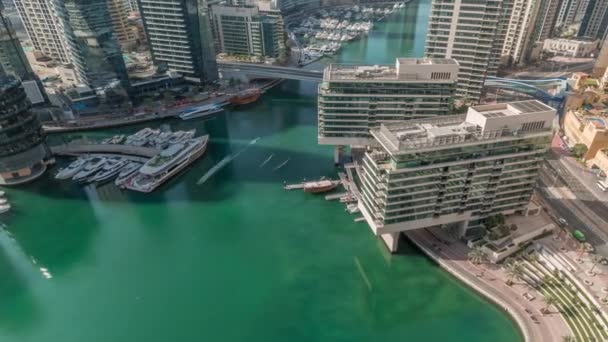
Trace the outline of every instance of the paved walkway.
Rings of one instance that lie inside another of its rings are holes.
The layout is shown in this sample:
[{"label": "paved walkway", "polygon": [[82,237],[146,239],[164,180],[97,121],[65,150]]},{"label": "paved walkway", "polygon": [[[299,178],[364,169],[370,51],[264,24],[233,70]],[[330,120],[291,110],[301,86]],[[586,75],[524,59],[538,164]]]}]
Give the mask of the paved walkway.
[{"label": "paved walkway", "polygon": [[[430,230],[420,229],[405,233],[411,240],[444,268],[459,279],[487,297],[508,312],[518,324],[524,335],[525,340],[531,342],[550,342],[561,341],[563,336],[573,335],[566,323],[557,312],[543,315],[539,312],[545,305],[540,294],[534,293],[536,299],[530,302],[523,298],[523,293],[535,291],[525,285],[517,283],[511,286],[506,285],[507,276],[502,268],[496,265],[474,265],[468,261],[468,254],[470,250],[466,245],[437,229]],[[533,322],[532,316],[536,318],[538,323]]]}]

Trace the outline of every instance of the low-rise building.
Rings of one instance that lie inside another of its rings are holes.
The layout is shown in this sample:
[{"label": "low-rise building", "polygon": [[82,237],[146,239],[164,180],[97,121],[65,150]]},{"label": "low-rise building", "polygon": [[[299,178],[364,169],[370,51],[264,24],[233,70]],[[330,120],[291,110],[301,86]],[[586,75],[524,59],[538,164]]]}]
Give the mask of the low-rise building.
[{"label": "low-rise building", "polygon": [[440,226],[456,230],[461,237],[473,237],[483,232],[485,219],[497,215],[526,214],[538,173],[540,164],[549,146],[553,133],[552,126],[556,111],[536,100],[470,107],[466,115],[455,115],[415,120],[394,124],[384,124],[370,130],[375,142],[368,149],[358,170],[362,195],[358,205],[371,230],[382,238],[391,251],[396,251],[400,232],[409,230]]},{"label": "low-rise building", "polygon": [[597,51],[598,45],[598,40],[578,39],[553,38],[551,39],[545,39],[543,46],[543,51],[552,53],[559,56],[576,57],[589,57]]},{"label": "low-rise building", "polygon": [[608,148],[608,126],[607,128],[608,113],[596,110],[588,110],[581,109],[577,110],[570,110],[565,113],[563,124],[563,130],[566,138],[564,139],[571,148],[577,144],[582,144],[586,146],[587,150],[582,157],[585,161],[594,159],[598,151]]},{"label": "low-rise building", "polygon": [[373,139],[368,130],[379,127],[383,123],[400,123],[407,120],[447,115],[451,113],[456,86],[459,64],[453,59],[419,58],[397,58],[395,65],[372,65],[332,64],[325,68],[323,80],[318,89],[318,140],[320,144],[334,145],[367,146]]}]

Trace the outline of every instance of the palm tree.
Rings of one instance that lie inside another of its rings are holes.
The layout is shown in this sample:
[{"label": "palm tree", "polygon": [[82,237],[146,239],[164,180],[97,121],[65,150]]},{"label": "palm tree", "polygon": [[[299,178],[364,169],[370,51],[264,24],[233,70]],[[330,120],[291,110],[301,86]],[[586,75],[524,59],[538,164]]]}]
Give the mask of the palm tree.
[{"label": "palm tree", "polygon": [[480,246],[475,246],[468,254],[468,259],[474,264],[478,265],[482,263],[486,260],[486,254],[485,254]]},{"label": "palm tree", "polygon": [[597,265],[601,259],[599,256],[594,256],[592,259],[592,269],[591,267],[590,271],[592,274],[594,270]]},{"label": "palm tree", "polygon": [[524,273],[524,271],[523,267],[521,263],[517,261],[516,261],[506,266],[507,281],[507,285],[511,286],[513,283],[513,279],[521,279]]},{"label": "palm tree", "polygon": [[557,302],[556,298],[555,297],[551,295],[548,295],[543,298],[543,300],[547,306],[541,310],[543,313],[547,313],[549,309],[550,306]]}]

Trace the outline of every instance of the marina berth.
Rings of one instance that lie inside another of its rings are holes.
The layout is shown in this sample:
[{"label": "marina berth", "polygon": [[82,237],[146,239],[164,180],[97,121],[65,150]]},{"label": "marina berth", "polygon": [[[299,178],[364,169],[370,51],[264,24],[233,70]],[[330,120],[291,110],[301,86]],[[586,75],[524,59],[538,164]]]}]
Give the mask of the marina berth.
[{"label": "marina berth", "polygon": [[134,174],[141,168],[142,164],[137,162],[131,162],[123,168],[118,174],[116,179],[115,180],[115,185],[120,186],[124,182],[131,176]]},{"label": "marina berth", "polygon": [[126,181],[123,185],[128,189],[141,192],[150,192],[154,190],[205,153],[208,142],[209,136],[207,135],[202,137],[192,139],[170,146],[144,164],[141,169]]},{"label": "marina berth", "polygon": [[80,182],[84,182],[91,176],[101,169],[107,161],[107,159],[103,157],[92,157],[87,163],[81,171],[77,173],[73,176],[72,180]]},{"label": "marina berth", "polygon": [[87,158],[80,158],[73,162],[65,168],[61,169],[54,178],[57,179],[62,180],[71,178],[77,173],[88,163],[89,159]]},{"label": "marina berth", "polygon": [[120,171],[128,164],[128,161],[120,159],[110,159],[104,166],[97,174],[90,178],[90,182],[96,182],[100,183],[108,181],[117,176]]}]

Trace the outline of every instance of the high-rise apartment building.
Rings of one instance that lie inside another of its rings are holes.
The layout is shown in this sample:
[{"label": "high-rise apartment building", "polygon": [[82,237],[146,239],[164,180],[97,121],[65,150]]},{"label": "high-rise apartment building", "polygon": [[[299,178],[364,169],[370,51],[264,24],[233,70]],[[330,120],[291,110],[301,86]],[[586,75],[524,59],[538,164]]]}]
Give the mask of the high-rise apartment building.
[{"label": "high-rise apartment building", "polygon": [[525,214],[538,176],[540,163],[550,145],[555,110],[536,100],[470,107],[467,114],[408,121],[400,124],[383,125],[370,131],[375,141],[364,155],[362,166],[358,170],[362,192],[359,207],[372,231],[383,239],[391,251],[396,251],[400,232],[436,226],[447,226],[455,229],[465,237],[477,234],[486,219],[497,214]]},{"label": "high-rise apartment building", "polygon": [[318,89],[318,140],[320,144],[360,146],[368,145],[371,139],[369,129],[378,127],[381,123],[397,123],[413,119],[449,115],[452,108],[459,65],[454,59],[408,58],[399,58],[394,65],[350,65],[332,64],[325,68],[323,80]]},{"label": "high-rise apartment building", "polygon": [[39,51],[58,62],[66,64],[70,62],[70,58],[69,51],[63,30],[61,28],[61,24],[57,15],[55,7],[60,0],[14,0],[14,2],[29,38],[35,50]]},{"label": "high-rise apartment building", "polygon": [[506,32],[506,24],[509,18],[508,14],[510,10],[509,6],[501,0],[490,0],[481,2],[474,0],[453,1],[449,0],[433,0],[431,6],[431,12],[426,44],[426,56],[432,58],[452,58],[457,60],[460,66],[458,77],[458,88],[456,93],[461,99],[478,102],[481,96],[481,92],[486,76],[494,76],[497,71]]},{"label": "high-rise apartment building", "polygon": [[592,76],[597,78],[602,77],[608,68],[608,39],[605,39],[602,44],[602,46],[598,55],[593,69]]},{"label": "high-rise apartment building", "polygon": [[132,28],[129,24],[128,18],[130,10],[129,0],[107,0],[108,9],[115,35],[123,49],[131,49],[135,47],[137,38]]},{"label": "high-rise apartment building", "polygon": [[206,0],[139,0],[139,7],[146,31],[146,34],[155,65],[165,65],[168,69],[181,73],[186,79],[196,82],[211,82],[218,79],[218,74],[210,22],[209,8]]},{"label": "high-rise apartment building", "polygon": [[532,37],[536,20],[539,20],[539,11],[541,0],[514,0],[512,3],[512,9],[504,38],[504,43],[502,49],[502,59],[504,64],[523,64],[527,58],[527,56],[532,47],[533,42]]},{"label": "high-rise apartment building", "polygon": [[261,13],[257,6],[246,6],[212,5],[211,10],[213,17],[213,23],[215,39],[218,53],[225,53],[254,56],[278,57],[285,48],[284,37],[284,30],[282,17],[279,12],[273,14]]},{"label": "high-rise apartment building", "polygon": [[556,24],[557,16],[560,6],[564,2],[561,0],[540,0],[538,12],[534,25],[531,40],[532,44],[541,43],[546,39],[551,38],[554,32]]},{"label": "high-rise apartment building", "polygon": [[556,22],[556,26],[563,28],[565,28],[573,24],[574,24],[582,19],[587,9],[589,4],[589,0],[563,0],[557,18]]},{"label": "high-rise apartment building", "polygon": [[594,39],[603,39],[608,31],[608,0],[590,0],[587,9],[583,18],[581,24],[578,34],[581,37],[586,37]]},{"label": "high-rise apartment building", "polygon": [[42,175],[46,169],[44,161],[47,155],[47,149],[44,142],[44,134],[40,123],[35,114],[30,111],[31,105],[19,80],[13,77],[0,76],[0,185],[15,185],[33,180]]},{"label": "high-rise apartment building", "polygon": [[77,75],[80,82],[94,89],[101,89],[115,87],[119,85],[126,90],[129,86],[128,77],[120,46],[114,33],[111,19],[108,11],[107,0],[64,0],[57,8],[57,12],[61,19],[63,29],[65,33],[69,48],[71,62],[74,66]]},{"label": "high-rise apartment building", "polygon": [[33,76],[33,72],[29,63],[25,55],[10,21],[3,13],[3,6],[0,2],[0,68],[4,69],[4,74],[13,75],[21,80],[31,79]]}]

